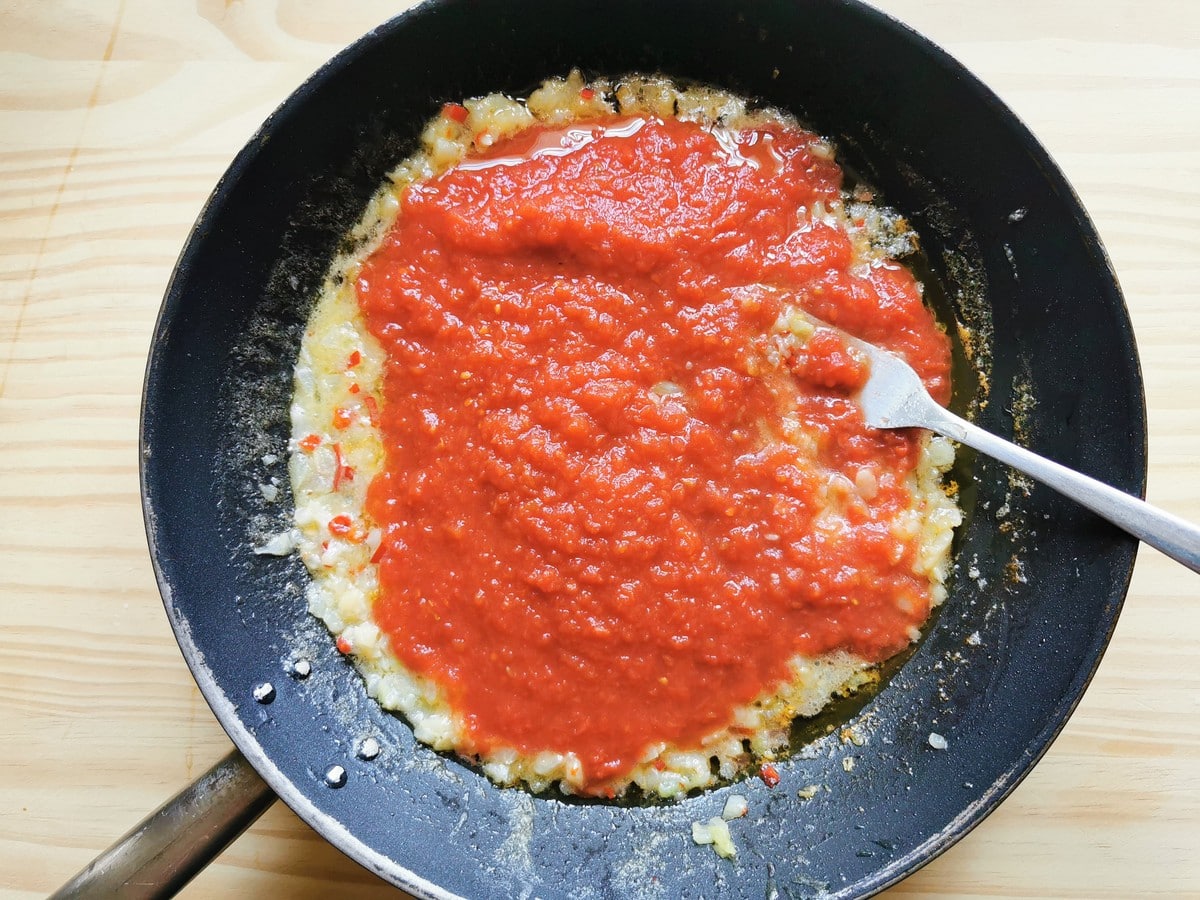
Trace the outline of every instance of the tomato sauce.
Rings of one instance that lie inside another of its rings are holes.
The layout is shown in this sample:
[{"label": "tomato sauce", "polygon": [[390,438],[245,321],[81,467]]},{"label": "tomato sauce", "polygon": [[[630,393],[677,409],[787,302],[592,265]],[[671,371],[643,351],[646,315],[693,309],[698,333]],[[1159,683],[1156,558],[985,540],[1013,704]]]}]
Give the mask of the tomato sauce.
[{"label": "tomato sauce", "polygon": [[[782,364],[772,356],[772,328],[789,303],[905,356],[943,403],[949,392],[949,347],[906,269],[891,263],[855,268],[848,235],[807,210],[838,198],[842,174],[807,132],[773,125],[734,133],[671,120],[612,118],[526,132],[404,192],[397,223],[358,274],[360,308],[388,354],[381,421],[388,461],[369,491],[368,512],[383,527],[376,620],[405,666],[434,680],[466,722],[470,753],[508,746],[529,755],[545,750],[578,754],[589,790],[627,773],[659,742],[688,747],[730,724],[733,710],[789,678],[788,658],[844,650],[876,662],[902,649],[929,612],[929,584],[912,573],[916,542],[893,532],[896,515],[913,501],[906,482],[919,457],[917,434],[868,430],[850,396],[866,370],[823,331]],[[864,468],[872,475],[869,500],[853,487]]]}]

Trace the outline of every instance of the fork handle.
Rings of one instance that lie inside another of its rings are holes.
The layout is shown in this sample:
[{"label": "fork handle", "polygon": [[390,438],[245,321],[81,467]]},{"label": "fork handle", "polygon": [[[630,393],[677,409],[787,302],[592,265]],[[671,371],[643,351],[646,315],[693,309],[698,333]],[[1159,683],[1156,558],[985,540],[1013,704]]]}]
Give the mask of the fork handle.
[{"label": "fork handle", "polygon": [[977,450],[1023,472],[1072,499],[1195,572],[1200,573],[1200,527],[1159,509],[1144,501],[1032,452],[982,429],[934,404],[923,424],[934,431]]}]

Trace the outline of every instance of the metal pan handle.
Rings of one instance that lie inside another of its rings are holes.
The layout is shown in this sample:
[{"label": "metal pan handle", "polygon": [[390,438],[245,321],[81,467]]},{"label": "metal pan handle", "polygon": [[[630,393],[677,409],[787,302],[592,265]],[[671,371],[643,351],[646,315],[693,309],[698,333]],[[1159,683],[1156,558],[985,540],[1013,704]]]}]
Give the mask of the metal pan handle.
[{"label": "metal pan handle", "polygon": [[233,750],[194,782],[145,819],[97,857],[54,894],[49,900],[98,900],[102,898],[163,898],[173,896],[264,812],[275,801],[275,795],[239,751]]}]

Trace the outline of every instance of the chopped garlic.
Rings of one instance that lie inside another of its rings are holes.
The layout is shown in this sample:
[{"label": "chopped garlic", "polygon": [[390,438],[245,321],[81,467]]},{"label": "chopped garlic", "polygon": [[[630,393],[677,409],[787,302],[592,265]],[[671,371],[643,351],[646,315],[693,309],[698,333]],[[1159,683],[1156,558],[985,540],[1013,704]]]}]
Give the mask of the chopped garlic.
[{"label": "chopped garlic", "polygon": [[722,818],[726,820],[731,820],[745,816],[748,812],[748,803],[747,798],[741,795],[734,794],[727,799],[722,812]]},{"label": "chopped garlic", "polygon": [[289,529],[270,536],[262,545],[253,547],[253,552],[257,555],[286,556],[295,550],[295,536],[293,530]]},{"label": "chopped garlic", "polygon": [[711,845],[719,857],[728,859],[736,856],[736,847],[734,846],[727,822],[719,816],[714,816],[705,823],[697,821],[692,823],[692,839],[698,845]]}]

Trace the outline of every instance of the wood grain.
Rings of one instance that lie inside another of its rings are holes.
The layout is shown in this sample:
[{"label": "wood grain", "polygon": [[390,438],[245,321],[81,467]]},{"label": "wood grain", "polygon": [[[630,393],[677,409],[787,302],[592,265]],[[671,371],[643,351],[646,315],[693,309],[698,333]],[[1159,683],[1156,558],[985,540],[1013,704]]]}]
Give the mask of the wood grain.
[{"label": "wood grain", "polygon": [[[175,257],[204,200],[230,159],[266,115],[327,57],[407,4],[326,0],[64,0],[36,3],[0,2],[0,667],[0,716],[6,737],[0,763],[0,879],[4,897],[42,896],[228,749],[228,742],[190,679],[162,613],[143,537],[136,470],[139,393],[150,333]],[[1057,158],[1093,216],[1127,294],[1144,367],[1150,426],[1150,500],[1187,518],[1200,521],[1200,114],[1200,5],[1158,0],[1064,0],[1000,4],[983,0],[881,0],[880,6],[949,49],[1015,109]],[[1143,550],[1113,644],[1081,706],[1042,763],[999,810],[951,851],[891,892],[896,896],[1102,898],[1200,896],[1200,582],[1153,551]],[[383,897],[397,894],[333,849],[278,804],[184,892],[186,897]]]}]

